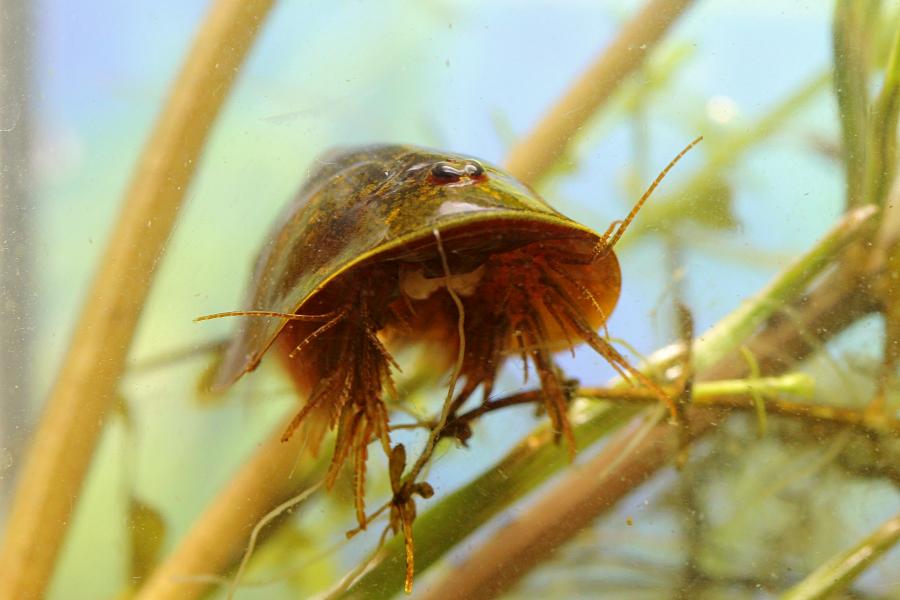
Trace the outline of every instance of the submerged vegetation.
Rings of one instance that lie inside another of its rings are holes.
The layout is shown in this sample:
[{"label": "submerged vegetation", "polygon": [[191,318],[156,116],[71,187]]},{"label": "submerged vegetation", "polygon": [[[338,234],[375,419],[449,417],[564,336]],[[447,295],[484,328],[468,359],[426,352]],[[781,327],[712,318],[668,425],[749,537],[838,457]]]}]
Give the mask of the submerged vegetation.
[{"label": "submerged vegetation", "polygon": [[[230,359],[216,342],[153,360],[127,361],[153,278],[210,133],[236,75],[273,7],[272,1],[214,1],[137,167],[69,349],[17,479],[0,552],[0,598],[32,598],[50,590],[63,598],[99,572],[123,598],[271,597],[391,598],[408,589],[413,546],[416,598],[539,597],[678,598],[888,598],[900,595],[900,501],[900,295],[897,291],[900,230],[896,140],[900,97],[900,9],[895,3],[836,0],[830,19],[833,66],[800,82],[754,120],[727,127],[736,109],[725,97],[708,100],[706,118],[677,125],[685,140],[703,133],[705,141],[654,195],[616,247],[625,284],[662,272],[662,285],[623,291],[619,312],[645,292],[653,311],[594,335],[616,301],[597,291],[620,281],[582,282],[584,264],[562,267],[554,247],[529,254],[527,245],[497,254],[479,275],[477,290],[503,301],[481,314],[469,294],[455,294],[455,279],[476,271],[449,261],[456,240],[433,233],[431,278],[443,278],[442,304],[396,318],[428,325],[431,346],[388,351],[361,300],[343,288],[308,311],[318,322],[293,321],[282,341],[309,400],[338,430],[334,459],[298,425],[295,393],[268,393],[288,380],[266,362],[221,399],[199,394],[185,423],[216,422],[242,396],[251,398],[242,409],[270,415],[249,440],[240,425],[213,432],[240,447],[216,491],[174,474],[142,481],[134,446],[154,454],[141,386],[129,383],[142,377],[192,377],[205,390],[218,372],[229,383],[254,366],[265,347],[239,345]],[[676,80],[697,58],[673,27],[705,3],[652,0],[626,18],[594,62],[508,150],[503,166],[566,214],[570,180],[589,169],[594,149],[617,122],[627,124],[630,170],[622,182],[631,204],[681,144],[650,138],[652,113],[669,100]],[[817,197],[785,198],[758,208],[753,190],[744,204],[736,168],[757,159],[766,165],[755,181],[793,170],[770,144],[774,135],[783,137],[803,156],[843,175],[837,219],[775,269],[764,237],[751,240],[741,228],[765,207],[764,224],[788,220],[803,202],[818,210]],[[118,427],[125,442],[127,559],[119,572],[94,564],[89,574],[54,574],[71,553],[90,554],[83,542],[62,550],[78,497],[102,433]],[[604,383],[575,355],[557,368],[544,342],[574,334],[618,366],[620,377]],[[428,285],[424,267],[403,283],[399,272],[353,271],[361,280],[419,289]],[[550,297],[503,297],[505,279],[513,270]],[[714,287],[716,273],[742,294],[720,309],[696,288]],[[832,123],[796,126],[816,101],[836,106]],[[581,249],[585,265],[597,263],[596,241],[618,240],[615,225]],[[651,354],[649,343],[645,321],[655,321],[669,341]],[[224,257],[192,246],[189,272]],[[201,472],[215,472],[219,456],[196,449]],[[484,172],[445,167],[438,175],[477,180]],[[523,358],[521,372],[497,371],[505,355]],[[768,281],[732,265],[765,263]],[[190,514],[171,509],[171,498],[191,495]],[[341,358],[349,352],[371,367],[357,372]],[[284,313],[298,308],[290,305],[244,307]],[[554,315],[528,302],[565,305]],[[733,267],[703,270],[702,261],[723,261]],[[353,410],[331,410],[335,395]],[[628,212],[604,207],[610,221]],[[550,337],[541,319],[559,323]],[[194,436],[189,428],[165,433],[172,436]],[[385,451],[368,453],[370,441]]]}]

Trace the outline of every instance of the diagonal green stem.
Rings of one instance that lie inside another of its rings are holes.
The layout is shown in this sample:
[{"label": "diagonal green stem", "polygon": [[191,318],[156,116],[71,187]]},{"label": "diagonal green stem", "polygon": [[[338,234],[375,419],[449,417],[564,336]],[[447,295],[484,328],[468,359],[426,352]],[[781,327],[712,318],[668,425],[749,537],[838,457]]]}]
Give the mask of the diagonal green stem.
[{"label": "diagonal green stem", "polygon": [[814,248],[798,259],[753,297],[747,300],[712,328],[699,336],[704,351],[694,354],[695,367],[699,372],[709,368],[720,357],[737,346],[772,314],[774,309],[785,304],[786,300],[795,296],[806,287],[815,276],[831,262],[840,251],[860,233],[862,226],[878,211],[872,206],[864,206],[849,212],[826,234]]},{"label": "diagonal green stem", "polygon": [[867,91],[868,71],[866,13],[871,5],[853,0],[837,0],[835,7],[833,34],[833,44],[835,68],[834,79],[834,89],[841,119],[843,155],[846,173],[847,203],[850,207],[864,203],[865,192],[864,188],[865,172],[868,107],[868,95]]},{"label": "diagonal green stem", "polygon": [[900,116],[900,25],[895,30],[882,88],[871,109],[868,134],[868,145],[866,157],[866,190],[864,201],[881,205],[885,199],[896,169],[898,116]]},{"label": "diagonal green stem", "polygon": [[802,581],[781,596],[781,600],[823,600],[834,597],[838,592],[847,588],[864,570],[894,547],[900,540],[900,513],[884,523],[867,537],[851,548],[838,554],[827,561]]}]

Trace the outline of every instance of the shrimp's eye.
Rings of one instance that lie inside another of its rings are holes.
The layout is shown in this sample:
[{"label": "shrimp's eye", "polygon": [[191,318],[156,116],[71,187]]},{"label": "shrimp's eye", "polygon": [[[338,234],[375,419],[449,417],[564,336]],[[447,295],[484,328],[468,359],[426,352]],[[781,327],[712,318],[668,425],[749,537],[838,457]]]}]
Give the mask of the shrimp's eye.
[{"label": "shrimp's eye", "polygon": [[485,173],[484,167],[478,162],[473,160],[469,160],[464,164],[463,170],[467,176],[473,178],[477,178],[483,176]]},{"label": "shrimp's eye", "polygon": [[482,177],[485,173],[484,167],[476,161],[472,160],[467,160],[459,165],[448,161],[441,161],[434,164],[431,169],[431,174],[437,183],[445,184],[457,182],[464,178],[476,179]]},{"label": "shrimp's eye", "polygon": [[464,172],[451,163],[444,161],[434,163],[431,172],[434,178],[440,182],[454,182],[459,180],[464,174]]}]

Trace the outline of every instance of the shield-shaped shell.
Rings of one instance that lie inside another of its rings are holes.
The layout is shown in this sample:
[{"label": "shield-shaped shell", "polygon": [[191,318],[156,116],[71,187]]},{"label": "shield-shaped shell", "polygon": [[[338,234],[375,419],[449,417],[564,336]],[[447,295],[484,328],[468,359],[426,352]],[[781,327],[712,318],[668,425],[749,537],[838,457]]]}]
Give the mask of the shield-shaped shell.
[{"label": "shield-shaped shell", "polygon": [[389,457],[392,449],[383,391],[392,389],[392,351],[411,343],[424,343],[437,370],[449,370],[464,343],[458,367],[463,383],[450,412],[459,408],[479,386],[488,399],[499,367],[510,354],[535,365],[553,427],[574,448],[574,440],[565,415],[567,399],[562,378],[551,352],[585,341],[618,368],[631,368],[596,332],[614,309],[620,290],[620,266],[605,237],[558,213],[529,188],[499,168],[469,157],[398,145],[377,145],[326,154],[280,218],[257,261],[243,315],[297,315],[244,319],[215,376],[213,388],[224,389],[256,366],[270,347],[277,347],[305,402],[286,435],[303,422],[314,448],[329,427],[338,431],[328,482],[333,483],[344,461],[353,456],[357,477],[357,516],[364,527],[363,484],[368,444],[377,439]]}]

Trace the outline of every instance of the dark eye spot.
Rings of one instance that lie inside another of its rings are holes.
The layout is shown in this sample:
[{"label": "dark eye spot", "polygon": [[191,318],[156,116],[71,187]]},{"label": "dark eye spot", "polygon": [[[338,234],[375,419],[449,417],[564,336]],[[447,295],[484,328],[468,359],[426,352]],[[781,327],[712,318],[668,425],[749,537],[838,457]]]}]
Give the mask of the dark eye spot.
[{"label": "dark eye spot", "polygon": [[477,178],[483,176],[485,172],[483,166],[478,162],[473,160],[469,160],[464,164],[463,170],[468,177]]},{"label": "dark eye spot", "polygon": [[472,160],[466,160],[465,162],[457,163],[446,161],[437,162],[432,165],[431,174],[436,182],[442,184],[454,183],[459,181],[464,178],[471,179],[477,179],[483,177],[485,173],[484,167],[476,161]]},{"label": "dark eye spot", "polygon": [[465,171],[461,170],[449,162],[442,161],[434,164],[431,170],[431,173],[436,180],[443,183],[448,183],[457,181],[467,174]]}]

